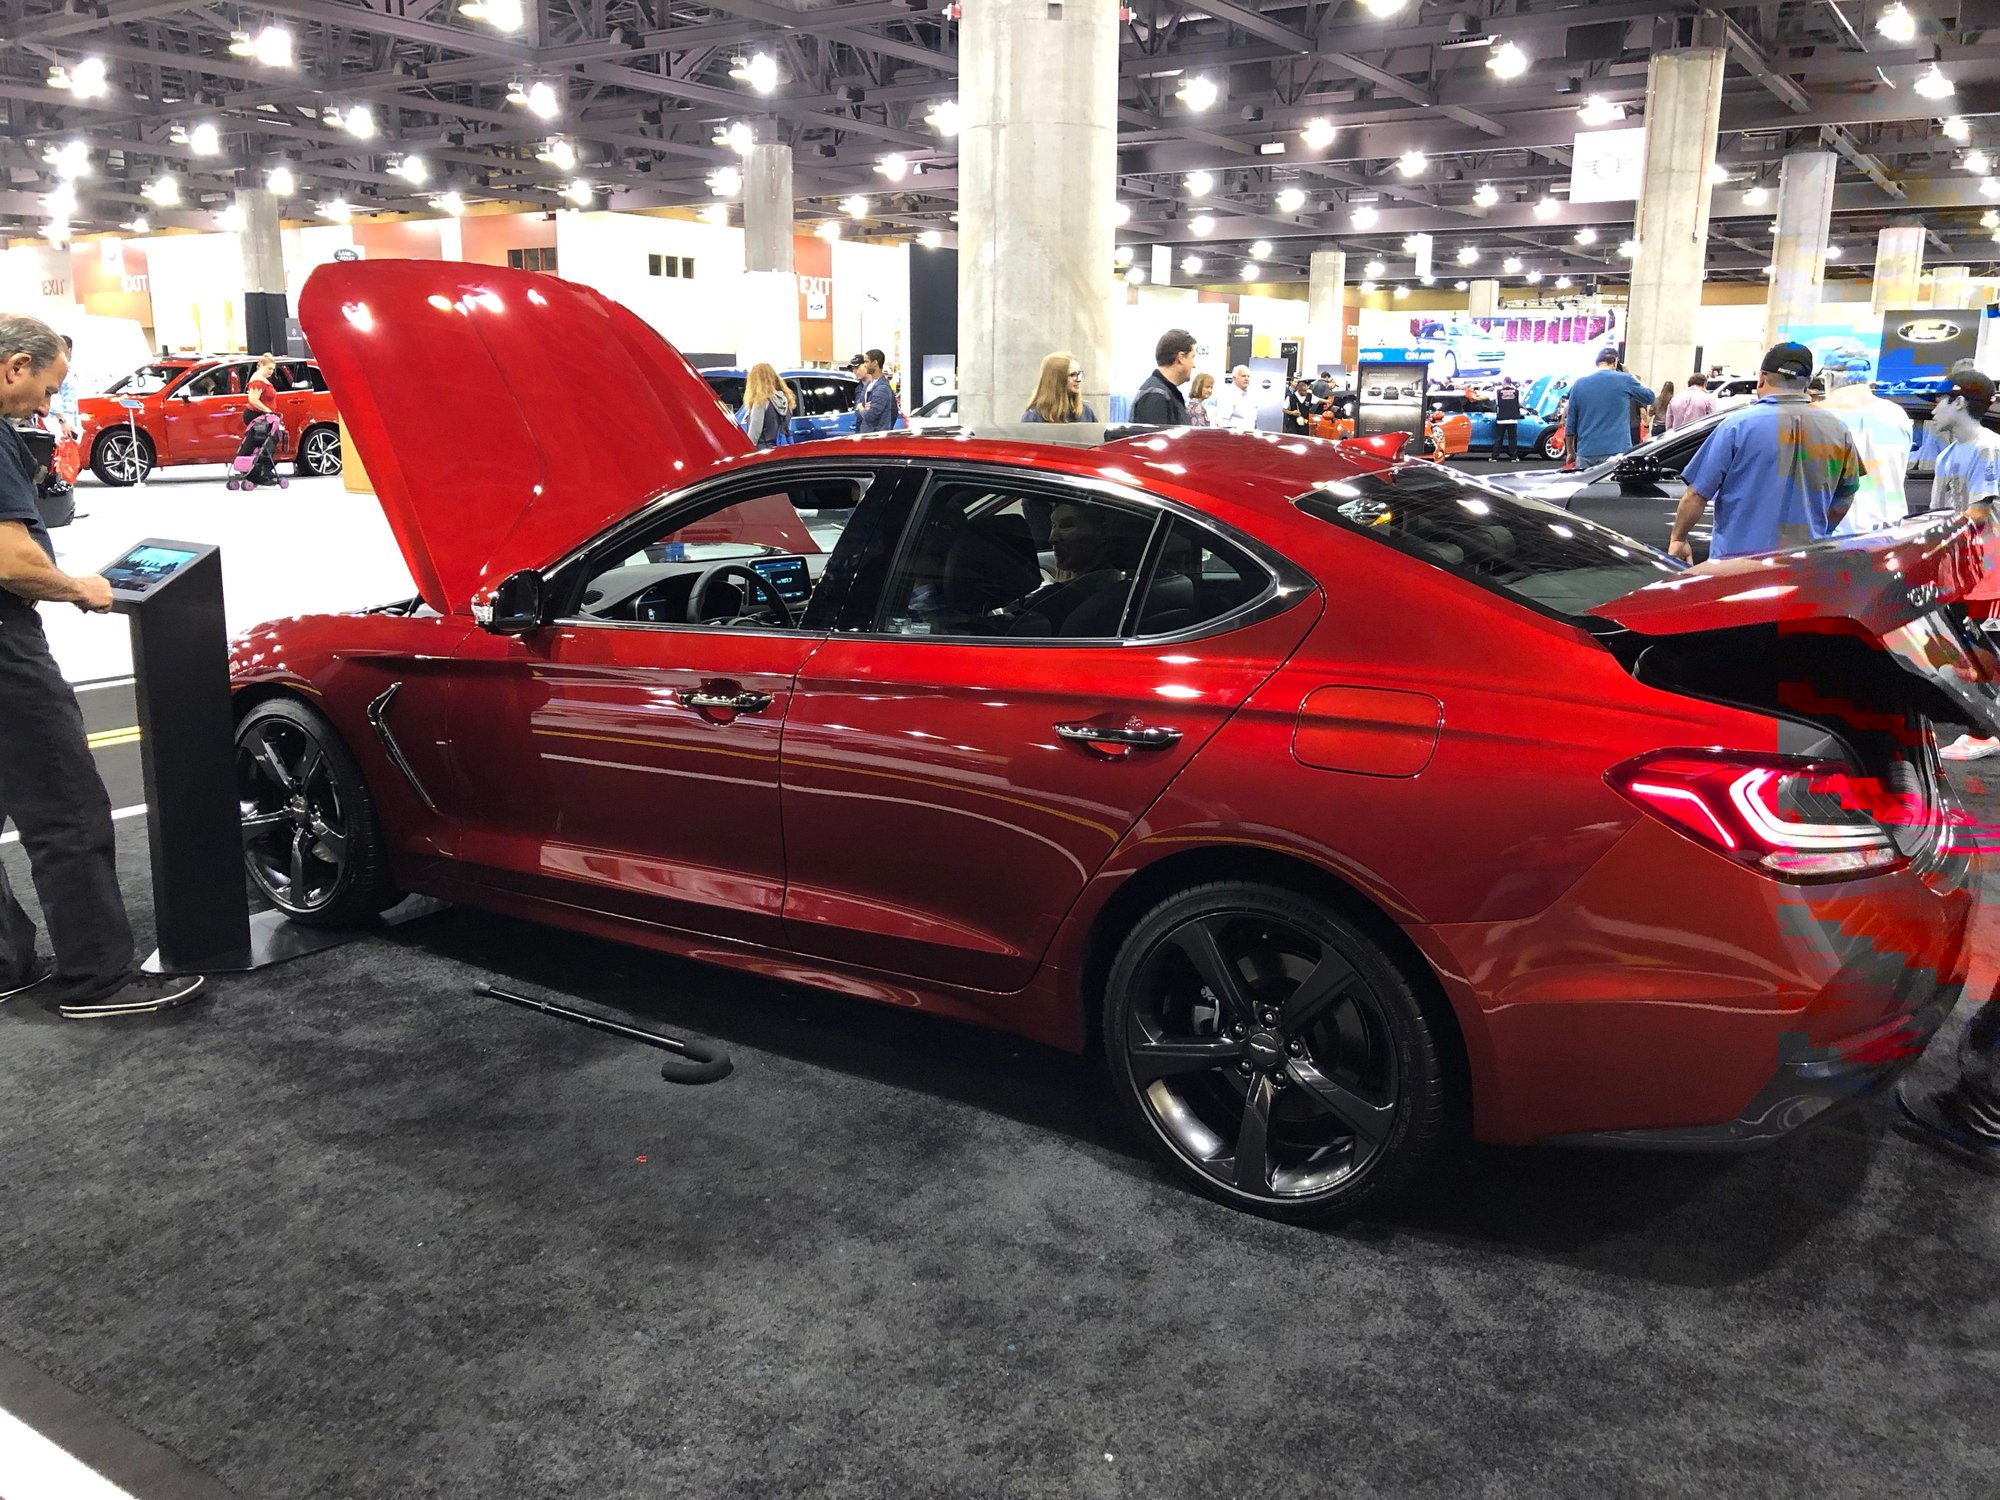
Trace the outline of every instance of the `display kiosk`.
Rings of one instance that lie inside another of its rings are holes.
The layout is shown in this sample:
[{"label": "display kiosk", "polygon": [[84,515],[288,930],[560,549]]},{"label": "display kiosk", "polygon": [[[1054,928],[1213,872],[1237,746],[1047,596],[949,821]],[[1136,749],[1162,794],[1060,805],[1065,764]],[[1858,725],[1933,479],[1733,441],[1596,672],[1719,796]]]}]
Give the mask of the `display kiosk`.
[{"label": "display kiosk", "polygon": [[183,973],[249,970],[344,941],[345,934],[301,927],[274,911],[251,916],[243,862],[220,554],[214,545],[150,538],[132,547],[101,572],[111,586],[115,611],[129,617],[159,949],[142,966],[150,972]]}]

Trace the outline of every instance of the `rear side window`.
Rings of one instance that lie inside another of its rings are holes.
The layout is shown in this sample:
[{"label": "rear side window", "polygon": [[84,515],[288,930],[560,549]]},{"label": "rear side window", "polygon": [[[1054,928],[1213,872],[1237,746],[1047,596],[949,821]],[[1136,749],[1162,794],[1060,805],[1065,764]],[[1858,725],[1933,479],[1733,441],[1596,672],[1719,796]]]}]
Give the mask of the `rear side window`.
[{"label": "rear side window", "polygon": [[718,401],[733,411],[741,407],[745,386],[745,377],[706,377],[707,383]]},{"label": "rear side window", "polygon": [[1268,573],[1242,550],[1179,518],[1171,523],[1140,604],[1132,633],[1141,637],[1173,634],[1203,626],[1233,615],[1263,595],[1271,582]]},{"label": "rear side window", "polygon": [[1437,465],[1416,463],[1349,480],[1329,482],[1295,500],[1301,510],[1547,612],[1564,616],[1577,615],[1680,571],[1675,563],[1637,541],[1554,507],[1484,489]]},{"label": "rear side window", "polygon": [[799,395],[804,414],[810,416],[838,415],[854,408],[856,387],[849,382],[809,377],[795,377],[790,383]]}]

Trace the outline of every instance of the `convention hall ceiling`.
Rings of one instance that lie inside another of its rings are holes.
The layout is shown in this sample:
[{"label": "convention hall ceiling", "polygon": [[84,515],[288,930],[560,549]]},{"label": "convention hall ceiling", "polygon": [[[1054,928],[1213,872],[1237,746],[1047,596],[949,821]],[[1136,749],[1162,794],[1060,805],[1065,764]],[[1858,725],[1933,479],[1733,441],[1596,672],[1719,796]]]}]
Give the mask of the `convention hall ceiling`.
[{"label": "convention hall ceiling", "polygon": [[[2000,159],[2000,0],[1714,5],[1701,0],[1601,0],[1580,4],[1134,0],[1123,23],[1119,144],[1121,243],[1203,262],[1175,279],[1234,281],[1254,248],[1265,280],[1299,280],[1312,248],[1333,247],[1408,279],[1407,236],[1432,234],[1440,275],[1622,277],[1633,205],[1568,201],[1578,131],[1641,123],[1649,55],[1693,40],[1724,46],[1729,54],[1713,202],[1711,276],[1758,280],[1768,263],[1780,159],[1801,147],[1838,152],[1834,273],[1867,273],[1881,226],[1914,218],[1930,231],[1929,261],[1986,265],[1999,256]],[[802,222],[838,220],[850,235],[953,234],[958,6],[928,0],[268,0],[251,6],[166,0],[0,0],[0,231],[32,236],[65,210],[77,235],[131,223],[212,228],[237,189],[291,176],[287,215],[425,211],[500,200],[547,207],[730,208],[735,139],[790,143]]]}]

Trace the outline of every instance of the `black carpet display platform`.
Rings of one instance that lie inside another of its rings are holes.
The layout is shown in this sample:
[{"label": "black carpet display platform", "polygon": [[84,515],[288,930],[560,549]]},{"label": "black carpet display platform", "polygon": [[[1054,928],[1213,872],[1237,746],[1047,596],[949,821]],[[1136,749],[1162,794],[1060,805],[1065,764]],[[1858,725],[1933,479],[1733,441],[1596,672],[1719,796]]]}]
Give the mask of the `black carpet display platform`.
[{"label": "black carpet display platform", "polygon": [[[1235,1214],[1174,1188],[1126,1146],[1089,1065],[997,1036],[455,909],[261,975],[216,980],[208,1002],[151,1021],[64,1023],[24,998],[0,1008],[0,1347],[246,1500],[306,1497],[1231,1496],[1237,1495],[1993,1494],[2000,1186],[1895,1135],[1883,1104],[1756,1157],[1701,1158],[1468,1149],[1430,1194],[1334,1232],[1292,1229]],[[704,1089],[662,1084],[658,1053],[476,996],[489,978],[722,1042],[737,1071]],[[126,885],[144,930],[144,821],[119,825]],[[25,889],[19,848],[0,853]]]}]

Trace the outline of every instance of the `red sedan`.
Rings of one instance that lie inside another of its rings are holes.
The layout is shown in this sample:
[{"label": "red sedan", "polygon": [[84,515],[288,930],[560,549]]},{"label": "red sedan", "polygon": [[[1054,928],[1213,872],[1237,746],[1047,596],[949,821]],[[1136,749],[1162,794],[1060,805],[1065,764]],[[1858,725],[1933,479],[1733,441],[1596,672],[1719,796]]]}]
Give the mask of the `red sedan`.
[{"label": "red sedan", "polygon": [[1451,1137],[1733,1147],[1771,1139],[1887,1081],[1914,1056],[1964,984],[1975,860],[1939,775],[1929,720],[1996,726],[1996,663],[1947,605],[1980,565],[1963,522],[1831,543],[1698,575],[1617,534],[1424,463],[1276,435],[1047,428],[956,440],[892,434],[753,455],[684,361],[627,311],[572,283],[478,266],[411,262],[321,268],[300,309],[422,594],[397,606],[261,626],[233,648],[248,868],[276,905],[306,921],[356,921],[412,891],[1102,1052],[1138,1136],[1186,1182],[1240,1208],[1295,1220],[1351,1211],[1413,1181]]},{"label": "red sedan", "polygon": [[[94,474],[107,485],[124,486],[141,482],[156,466],[227,463],[238,451],[255,359],[245,356],[164,358],[115,382],[104,394],[79,399],[83,453]],[[285,423],[278,459],[295,462],[301,475],[332,475],[341,472],[342,456],[335,404],[317,365],[301,358],[280,359],[274,372],[275,407]]]}]

